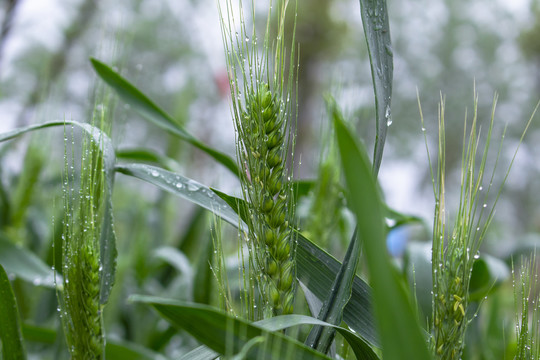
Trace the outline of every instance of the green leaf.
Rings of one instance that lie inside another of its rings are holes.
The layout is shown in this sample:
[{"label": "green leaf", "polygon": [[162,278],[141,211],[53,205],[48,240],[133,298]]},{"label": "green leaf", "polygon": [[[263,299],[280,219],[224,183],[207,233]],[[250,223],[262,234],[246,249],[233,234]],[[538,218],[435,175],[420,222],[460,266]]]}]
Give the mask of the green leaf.
[{"label": "green leaf", "polygon": [[96,144],[98,144],[102,154],[106,185],[105,196],[105,207],[104,216],[101,223],[100,246],[100,265],[102,269],[100,280],[100,303],[104,305],[107,301],[115,279],[116,263],[117,252],[116,245],[116,238],[113,227],[112,191],[114,179],[115,152],[110,138],[99,129],[88,124],[68,120],[64,121],[52,121],[20,128],[0,134],[0,142],[12,139],[29,132],[51,127],[71,125],[79,128],[88,133]]},{"label": "green leaf", "polygon": [[378,193],[373,171],[364,149],[359,146],[345,124],[339,111],[335,107],[333,115],[340,155],[348,190],[348,197],[350,206],[356,216],[359,237],[363,243],[373,292],[375,313],[382,344],[384,360],[403,359],[430,359],[425,340],[407,293],[398,273],[394,269],[386,250],[384,215],[384,209]]},{"label": "green leaf", "polygon": [[[117,165],[117,171],[127,175],[133,176],[157,186],[175,195],[188,200],[210,211],[235,227],[245,228],[245,223],[240,219],[235,210],[245,208],[245,201],[225,194],[215,190],[211,190],[205,186],[185,177],[153,166],[137,164]],[[297,247],[296,251],[297,271],[297,278],[301,281],[322,301],[328,296],[328,291],[331,287],[341,267],[341,263],[325,251],[297,232]],[[374,346],[380,347],[372,313],[371,298],[371,288],[362,280],[357,275],[353,281],[352,296],[344,310],[343,318],[347,325]]]},{"label": "green leaf", "polygon": [[215,287],[213,282],[215,278],[211,268],[211,264],[214,257],[214,246],[210,236],[207,236],[203,242],[199,254],[193,282],[197,285],[193,287],[193,300],[198,303],[206,304],[210,304]]},{"label": "green leaf", "polygon": [[[285,315],[266,319],[254,323],[254,325],[260,326],[269,331],[277,331],[286,329],[294,326],[309,325],[323,326],[335,329],[340,332],[342,336],[346,339],[355,353],[357,359],[370,360],[368,359],[378,360],[379,358],[373,351],[369,345],[359,336],[346,328],[332,325],[308,316],[300,315]],[[186,354],[180,359],[191,360],[212,360],[220,355],[205,346],[201,346]]]},{"label": "green leaf", "polygon": [[238,168],[235,161],[227,155],[208,146],[186,131],[186,129],[174,121],[172,117],[159,107],[143,93],[119,74],[105,64],[96,59],[91,59],[92,65],[98,76],[116,91],[119,97],[128,104],[147,120],[171,134],[193,145],[206,153],[223,165],[236,175],[238,175]]},{"label": "green leaf", "polygon": [[133,360],[167,360],[166,357],[138,344],[120,340],[108,338],[106,342],[105,351],[105,358],[108,360],[122,360],[126,359]]},{"label": "green leaf", "polygon": [[482,299],[504,282],[506,280],[510,278],[510,270],[507,264],[503,261],[487,254],[483,254],[474,262],[469,287],[469,296],[471,301],[478,301]]},{"label": "green leaf", "polygon": [[[15,245],[6,237],[0,233],[0,263],[9,274],[13,274],[16,276],[37,286],[54,287],[54,271],[38,257],[28,249]],[[61,283],[61,279],[58,275],[58,282]]]},{"label": "green leaf", "polygon": [[15,360],[26,359],[26,356],[23,344],[22,335],[18,309],[15,297],[9,280],[4,268],[0,264],[0,312],[1,316],[0,327],[0,338],[2,346],[3,360]]},{"label": "green leaf", "polygon": [[330,328],[340,333],[344,337],[351,347],[354,352],[357,359],[362,359],[366,360],[371,359],[380,359],[374,352],[372,348],[368,345],[366,341],[357,334],[345,328],[307,316],[301,315],[284,315],[262,320],[253,324],[264,327],[266,330],[277,331],[300,325],[315,325],[315,327],[323,327]]},{"label": "green leaf", "polygon": [[192,202],[212,212],[226,221],[235,226],[239,227],[239,220],[237,215],[230,206],[217,196],[214,195],[214,192],[205,186],[193,180],[180,175],[154,166],[141,164],[128,164],[124,165],[117,165],[116,170],[121,173],[135,177],[152,184],[175,195],[179,196]]},{"label": "green leaf", "polygon": [[389,228],[392,229],[403,225],[410,224],[424,224],[424,220],[421,217],[413,215],[405,214],[399,212],[386,206],[385,207],[385,217],[393,222],[393,225]]},{"label": "green leaf", "polygon": [[246,354],[246,359],[276,359],[283,358],[306,359],[329,359],[328,357],[279,332],[269,332],[261,326],[256,325],[208,306],[199,304],[189,304],[178,301],[147,296],[134,295],[129,298],[130,301],[144,303],[152,306],[158,311],[160,315],[176,326],[183,329],[214,351],[226,356],[234,355],[241,351],[250,340],[257,337],[262,337],[265,341],[254,343]]},{"label": "green leaf", "polygon": [[386,0],[360,0],[361,14],[362,22],[369,55],[375,96],[376,116],[376,135],[373,166],[373,173],[377,174],[379,170],[381,163],[388,125],[391,123],[391,105],[393,70],[393,52],[391,44],[390,33]]},{"label": "green leaf", "polygon": [[179,360],[213,360],[219,357],[219,354],[217,353],[205,346],[200,346],[189,352],[180,358]]},{"label": "green leaf", "polygon": [[[330,289],[341,267],[341,263],[325,251],[297,232],[298,237],[296,253],[297,269],[297,278],[318,298],[322,300],[328,296],[328,289]],[[351,298],[345,307],[343,314],[343,319],[349,327],[376,347],[381,347],[372,312],[372,301],[371,288],[361,279],[356,275],[353,282]]]},{"label": "green leaf", "polygon": [[[351,290],[360,256],[360,242],[357,237],[355,230],[340,269],[332,285],[331,290],[322,307],[317,318],[327,323],[334,325],[338,325],[342,322],[344,308],[351,296]],[[327,353],[331,345],[335,335],[335,328],[318,325],[313,327],[305,343],[309,346],[323,353]]]},{"label": "green leaf", "polygon": [[53,329],[26,323],[22,323],[22,333],[25,340],[35,342],[46,344],[55,344],[57,332]]}]

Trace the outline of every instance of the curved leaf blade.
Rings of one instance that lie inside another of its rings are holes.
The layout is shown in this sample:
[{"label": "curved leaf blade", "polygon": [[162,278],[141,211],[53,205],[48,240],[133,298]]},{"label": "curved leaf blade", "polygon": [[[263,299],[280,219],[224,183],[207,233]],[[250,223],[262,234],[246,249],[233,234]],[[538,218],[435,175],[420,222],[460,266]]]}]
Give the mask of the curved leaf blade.
[{"label": "curved leaf blade", "polygon": [[359,146],[355,139],[345,125],[337,109],[334,113],[334,122],[340,155],[348,190],[349,203],[357,219],[359,237],[363,242],[373,291],[375,312],[382,343],[383,355],[386,360],[401,359],[430,359],[425,340],[406,292],[400,281],[399,276],[393,267],[386,251],[385,238],[384,212],[368,157],[364,150]]},{"label": "curved leaf blade", "polygon": [[238,175],[238,168],[236,162],[229,156],[219,151],[208,146],[193,136],[183,127],[175,122],[172,117],[163,110],[132,84],[111,68],[97,59],[90,58],[92,65],[98,76],[114,90],[122,100],[131,106],[142,116],[147,120],[171,134],[193,145],[209,155],[227,168],[236,175]]},{"label": "curved leaf blade", "polygon": [[257,325],[261,326],[270,331],[276,331],[286,329],[294,326],[307,325],[312,325],[332,329],[339,332],[347,341],[354,352],[357,359],[370,360],[378,360],[379,358],[375,353],[368,343],[357,334],[345,328],[304,315],[284,315],[262,320],[255,323]]},{"label": "curved leaf blade", "polygon": [[0,321],[0,337],[2,349],[3,360],[15,360],[26,359],[26,356],[23,344],[21,326],[16,300],[9,280],[4,268],[0,264],[0,313],[2,317],[2,321]]},{"label": "curved leaf blade", "polygon": [[391,123],[391,105],[393,70],[393,52],[391,44],[390,33],[386,0],[360,0],[362,22],[369,55],[375,96],[376,116],[376,136],[374,152],[373,173],[378,174],[381,163],[388,125]]},{"label": "curved leaf blade", "polygon": [[228,204],[217,196],[214,195],[213,191],[201,184],[193,180],[183,176],[154,166],[142,164],[125,164],[116,166],[116,171],[126,175],[132,176],[154,185],[177,196],[181,197],[194,203],[212,212],[234,226],[244,226],[239,221],[238,216]]},{"label": "curved leaf blade", "polygon": [[[4,236],[0,234],[0,265],[4,268],[7,273],[14,275],[37,286],[43,286],[53,288],[55,287],[54,280],[54,274],[53,270],[32,252],[22,247],[17,246]],[[58,283],[61,284],[61,280],[59,276],[57,276]]]},{"label": "curved leaf blade", "polygon": [[278,332],[270,332],[262,327],[205,305],[195,304],[189,304],[178,301],[148,296],[134,295],[129,298],[130,301],[148,304],[158,311],[160,315],[176,326],[182,328],[211,349],[223,355],[232,355],[240,352],[249,341],[257,337],[263,337],[264,342],[254,343],[246,354],[246,359],[277,359],[281,358],[308,359],[331,359],[297,341]]}]

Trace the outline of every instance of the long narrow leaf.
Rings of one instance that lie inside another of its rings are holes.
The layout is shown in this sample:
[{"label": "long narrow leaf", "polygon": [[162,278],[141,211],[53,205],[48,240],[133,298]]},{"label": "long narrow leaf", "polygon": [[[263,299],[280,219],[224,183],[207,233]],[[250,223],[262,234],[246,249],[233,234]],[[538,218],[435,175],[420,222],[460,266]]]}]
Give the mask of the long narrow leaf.
[{"label": "long narrow leaf", "polygon": [[386,0],[360,0],[361,12],[361,16],[370,59],[371,69],[375,96],[376,114],[376,137],[374,153],[373,169],[374,174],[378,173],[381,163],[388,125],[392,123],[391,112],[392,80],[393,80],[393,53],[391,45],[390,32]]},{"label": "long narrow leaf", "polygon": [[[351,296],[352,286],[360,256],[360,241],[358,241],[355,230],[340,269],[332,286],[330,293],[326,299],[319,313],[318,318],[320,320],[333,325],[338,325],[342,322],[344,308]],[[335,334],[335,329],[331,327],[316,325],[311,331],[306,341],[306,345],[310,346],[323,353],[327,353],[334,338]]]},{"label": "long narrow leaf", "polygon": [[343,168],[349,194],[349,203],[356,216],[357,220],[359,237],[363,241],[370,278],[373,290],[375,312],[382,343],[383,355],[385,360],[411,359],[426,360],[430,358],[422,332],[404,287],[400,282],[399,276],[394,269],[386,250],[385,241],[383,208],[373,175],[373,171],[366,153],[357,143],[351,133],[345,125],[339,113],[334,112],[334,121]]},{"label": "long narrow leaf", "polygon": [[155,308],[165,319],[188,332],[198,340],[213,350],[223,355],[230,355],[239,353],[249,341],[257,337],[263,337],[264,341],[260,343],[254,343],[249,351],[245,354],[247,359],[278,359],[283,358],[306,359],[330,359],[324,355],[279,332],[270,332],[261,327],[208,306],[197,304],[188,304],[178,301],[147,296],[139,296],[135,295],[130,297],[130,301],[145,303]]},{"label": "long narrow leaf", "polygon": [[[342,336],[347,340],[354,352],[357,359],[368,360],[379,360],[379,357],[375,354],[371,348],[360,336],[345,328],[329,324],[311,317],[300,315],[285,315],[270,318],[259,321],[254,324],[263,328],[269,331],[280,331],[294,326],[307,325],[311,325],[327,327],[339,331]],[[181,358],[183,360],[212,360],[218,357],[219,355],[205,346],[201,346],[188,353]]]},{"label": "long narrow leaf", "polygon": [[105,173],[105,179],[107,187],[105,194],[105,209],[101,225],[100,246],[100,265],[102,269],[100,280],[100,303],[104,305],[107,301],[114,282],[115,276],[117,251],[116,246],[116,238],[113,227],[112,191],[114,179],[115,152],[111,141],[109,137],[96,127],[87,124],[69,120],[63,120],[61,121],[52,121],[20,128],[0,134],[0,142],[15,138],[29,132],[51,127],[64,126],[68,125],[77,127],[88,133],[96,144],[99,144],[103,159],[103,169]]},{"label": "long narrow leaf", "polygon": [[142,164],[127,164],[125,165],[117,165],[116,170],[121,173],[135,177],[152,184],[175,195],[188,200],[204,208],[209,210],[226,221],[235,226],[239,226],[239,220],[237,215],[230,206],[221,199],[211,190],[205,186],[193,180],[180,175],[154,166]]},{"label": "long narrow leaf", "polygon": [[0,264],[0,312],[1,316],[0,327],[0,336],[2,352],[4,360],[17,360],[26,359],[26,356],[23,344],[21,326],[17,304],[10,282],[4,269]]},{"label": "long narrow leaf", "polygon": [[[0,233],[0,264],[5,270],[5,271],[33,284],[37,286],[54,287],[54,274],[53,270],[31,251],[22,247],[17,246],[7,238]],[[58,283],[61,283],[62,279],[57,278]]]},{"label": "long narrow leaf", "polygon": [[225,154],[208,146],[196,138],[188,132],[180,125],[174,121],[172,117],[159,107],[137,88],[115,71],[105,64],[96,59],[91,59],[92,66],[100,78],[113,88],[121,99],[131,106],[147,120],[179,138],[188,142],[206,153],[223,165],[236,175],[238,175],[238,168],[236,163],[232,158]]},{"label": "long narrow leaf", "polygon": [[266,330],[277,331],[289,328],[294,326],[307,325],[314,325],[317,327],[322,327],[332,329],[339,332],[344,337],[351,347],[355,354],[357,359],[368,360],[378,360],[379,358],[368,344],[357,334],[347,329],[340,326],[316,319],[312,317],[301,315],[284,315],[262,320],[255,323],[256,325],[264,327]]},{"label": "long narrow leaf", "polygon": [[[117,165],[116,169],[123,174],[133,176],[157,186],[175,195],[188,200],[212,212],[234,226],[245,226],[243,221],[239,217],[236,212],[243,213],[241,209],[245,207],[245,201],[214,190],[214,192],[205,186],[185,177],[153,166],[137,164],[129,164],[127,165]],[[309,288],[311,292],[322,301],[328,296],[328,291],[331,287],[341,267],[341,263],[322,249],[299,233],[297,233],[298,244],[296,249],[297,275],[298,279]],[[362,280],[355,275],[352,290],[352,296],[344,310],[343,318],[347,325],[374,346],[380,347],[372,313],[371,296],[371,288]]]}]

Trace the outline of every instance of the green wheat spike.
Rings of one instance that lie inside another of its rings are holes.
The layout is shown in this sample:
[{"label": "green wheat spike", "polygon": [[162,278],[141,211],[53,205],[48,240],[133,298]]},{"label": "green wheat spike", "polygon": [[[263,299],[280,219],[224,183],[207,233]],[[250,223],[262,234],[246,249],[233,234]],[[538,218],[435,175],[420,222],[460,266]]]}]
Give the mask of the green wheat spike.
[{"label": "green wheat spike", "polygon": [[[294,297],[294,275],[295,267],[292,228],[294,224],[294,203],[292,197],[292,189],[290,164],[292,160],[288,155],[294,146],[294,136],[289,128],[295,119],[296,107],[291,95],[295,86],[294,46],[289,51],[288,59],[284,41],[284,21],[288,1],[278,3],[278,16],[277,33],[273,39],[270,34],[271,11],[269,11],[266,29],[261,52],[257,44],[257,35],[254,26],[251,32],[247,31],[240,2],[240,32],[236,31],[232,2],[227,0],[224,11],[220,10],[223,40],[227,57],[234,123],[237,133],[237,158],[240,166],[243,170],[240,176],[244,197],[249,205],[248,236],[251,273],[256,274],[263,305],[265,317],[292,313]],[[292,45],[295,40],[293,30]]]},{"label": "green wheat spike", "polygon": [[[104,207],[103,196],[105,183],[102,162],[100,154],[100,144],[95,142],[91,137],[85,134],[82,140],[82,151],[80,177],[80,181],[76,181],[74,154],[75,142],[73,133],[71,133],[71,163],[68,159],[67,142],[65,154],[66,158],[65,165],[63,190],[64,196],[64,209],[67,215],[63,231],[63,292],[59,293],[59,302],[61,306],[61,316],[69,351],[72,359],[104,359],[104,341],[102,310],[100,303],[100,260],[99,256],[100,220],[103,216]],[[102,127],[104,114],[102,114]]]}]

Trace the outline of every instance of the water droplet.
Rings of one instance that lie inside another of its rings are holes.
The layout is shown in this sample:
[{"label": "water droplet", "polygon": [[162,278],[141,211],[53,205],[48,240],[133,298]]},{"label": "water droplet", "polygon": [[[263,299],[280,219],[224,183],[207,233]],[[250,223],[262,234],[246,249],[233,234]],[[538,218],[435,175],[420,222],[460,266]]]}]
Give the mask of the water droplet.
[{"label": "water droplet", "polygon": [[157,170],[153,170],[152,169],[151,174],[153,177],[158,177],[159,175],[158,171]]},{"label": "water droplet", "polygon": [[178,184],[177,182],[175,186],[177,189],[181,189],[183,187],[182,183],[178,182]]},{"label": "water droplet", "polygon": [[189,181],[187,185],[188,190],[191,191],[195,191],[199,190],[200,186],[194,182],[193,181]]}]

